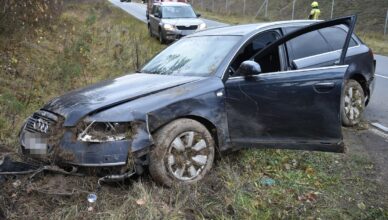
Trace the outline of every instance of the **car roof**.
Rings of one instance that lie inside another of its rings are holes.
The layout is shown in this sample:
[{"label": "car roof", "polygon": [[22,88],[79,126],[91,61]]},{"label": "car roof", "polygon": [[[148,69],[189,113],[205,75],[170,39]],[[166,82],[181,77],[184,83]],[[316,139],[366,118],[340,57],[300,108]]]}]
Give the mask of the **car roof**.
[{"label": "car roof", "polygon": [[311,24],[316,22],[318,21],[306,20],[292,20],[288,21],[285,21],[267,22],[251,24],[238,25],[217,27],[215,28],[210,28],[203,31],[198,32],[191,35],[189,36],[196,36],[215,35],[213,36],[222,35],[233,35],[242,36],[247,35],[260,29],[273,26],[277,27],[288,26],[298,25],[299,26],[303,26]]},{"label": "car roof", "polygon": [[191,5],[186,3],[180,2],[159,2],[161,3],[156,3],[153,5],[168,6],[191,6]]}]

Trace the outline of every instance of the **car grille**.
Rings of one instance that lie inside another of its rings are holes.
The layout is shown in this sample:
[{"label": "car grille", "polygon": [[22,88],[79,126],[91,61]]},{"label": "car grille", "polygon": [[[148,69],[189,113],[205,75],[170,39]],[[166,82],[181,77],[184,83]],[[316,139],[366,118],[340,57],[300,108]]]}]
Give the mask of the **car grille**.
[{"label": "car grille", "polygon": [[51,129],[55,126],[58,120],[57,116],[51,113],[44,111],[38,111],[28,118],[25,126],[25,130],[26,130],[33,133],[38,133],[47,134],[47,135],[51,133]]},{"label": "car grille", "polygon": [[180,30],[196,30],[198,26],[196,25],[192,25],[190,26],[177,26],[177,29]]}]

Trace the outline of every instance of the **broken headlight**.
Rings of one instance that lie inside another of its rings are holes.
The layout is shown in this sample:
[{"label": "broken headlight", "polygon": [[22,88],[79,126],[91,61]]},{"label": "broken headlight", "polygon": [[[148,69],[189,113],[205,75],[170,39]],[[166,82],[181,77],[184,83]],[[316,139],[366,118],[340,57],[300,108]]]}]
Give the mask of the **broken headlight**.
[{"label": "broken headlight", "polygon": [[117,141],[126,139],[130,134],[131,129],[129,123],[123,123],[103,122],[92,122],[88,124],[83,123],[79,126],[77,130],[77,140],[85,142],[93,142],[97,143],[104,142]]}]

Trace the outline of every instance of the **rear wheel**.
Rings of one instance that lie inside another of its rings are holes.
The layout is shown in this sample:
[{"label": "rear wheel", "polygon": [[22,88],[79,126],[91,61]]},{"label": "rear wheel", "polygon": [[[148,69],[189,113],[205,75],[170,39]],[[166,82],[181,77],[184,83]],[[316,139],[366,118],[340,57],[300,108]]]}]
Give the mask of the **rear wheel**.
[{"label": "rear wheel", "polygon": [[342,120],[342,124],[345,126],[352,126],[357,125],[360,121],[365,108],[365,96],[364,91],[362,87],[356,80],[350,79],[345,84],[343,92],[343,102],[341,112]]},{"label": "rear wheel", "polygon": [[212,167],[215,153],[215,146],[214,141],[209,131],[200,123],[194,120],[188,119],[178,119],[165,126],[155,134],[155,146],[150,155],[150,163],[149,170],[152,177],[157,182],[166,186],[170,186],[176,183],[182,183],[187,184],[194,183],[202,179]]}]

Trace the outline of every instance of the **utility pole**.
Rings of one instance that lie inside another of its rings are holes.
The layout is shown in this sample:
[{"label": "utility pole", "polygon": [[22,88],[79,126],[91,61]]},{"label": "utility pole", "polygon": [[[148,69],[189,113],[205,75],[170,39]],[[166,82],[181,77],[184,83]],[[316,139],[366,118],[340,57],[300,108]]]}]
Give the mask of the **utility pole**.
[{"label": "utility pole", "polygon": [[292,11],[292,20],[294,20],[294,16],[295,6],[296,0],[293,0]]},{"label": "utility pole", "polygon": [[265,14],[265,17],[268,17],[268,6],[269,0],[266,0]]},{"label": "utility pole", "polygon": [[335,1],[336,0],[332,0],[331,14],[331,20],[333,18],[333,14]]},{"label": "utility pole", "polygon": [[386,20],[385,19],[384,33],[384,37],[386,35],[387,31],[388,17],[388,9],[387,11]]},{"label": "utility pole", "polygon": [[214,12],[214,1],[216,0],[212,0],[212,12]]}]

